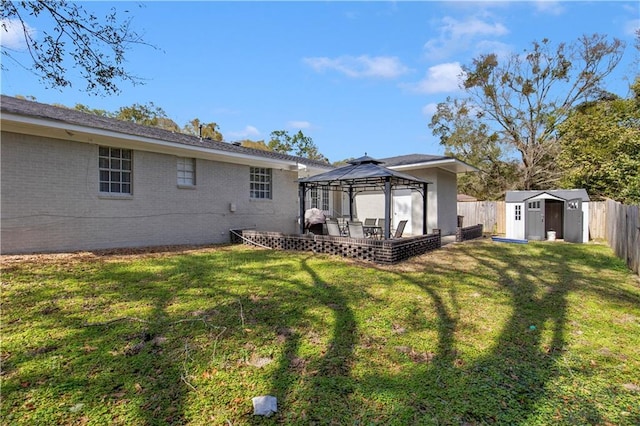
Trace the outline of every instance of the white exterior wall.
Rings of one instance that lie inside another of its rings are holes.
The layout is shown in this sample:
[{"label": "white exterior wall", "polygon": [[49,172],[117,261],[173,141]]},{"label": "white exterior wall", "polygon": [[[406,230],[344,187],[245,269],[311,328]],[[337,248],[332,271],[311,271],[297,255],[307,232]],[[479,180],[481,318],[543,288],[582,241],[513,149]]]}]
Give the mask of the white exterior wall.
[{"label": "white exterior wall", "polygon": [[[457,227],[457,174],[440,169],[415,170],[408,173],[434,183],[428,185],[427,202],[427,233],[432,233],[434,228],[440,228],[443,235],[454,235]],[[384,217],[384,194],[380,192],[357,194],[354,215],[363,220],[368,217]],[[405,235],[421,235],[423,228],[422,209],[423,203],[422,194],[417,191],[412,191],[410,196],[411,200],[411,207],[410,220],[406,228]],[[398,191],[398,196],[406,196],[409,191]],[[392,215],[394,214],[392,206]]]},{"label": "white exterior wall", "polygon": [[[177,188],[176,156],[142,151],[133,151],[133,183],[132,196],[106,196],[99,193],[98,145],[2,132],[1,181],[1,252],[6,253],[65,251],[180,244],[204,244],[229,242],[229,229],[254,227],[261,230],[294,233],[298,230],[297,172],[272,169],[272,200],[250,200],[249,195],[249,166],[196,159],[196,185],[194,189]],[[230,203],[235,204],[235,212],[231,212]]]},{"label": "white exterior wall", "polygon": [[[432,233],[434,228],[440,228],[442,235],[454,235],[457,227],[457,178],[456,174],[442,169],[426,169],[428,170],[411,171],[410,174],[434,183],[428,185],[427,210],[427,233]],[[421,234],[422,230],[422,198],[420,194],[414,194],[413,215],[413,225],[412,229],[414,234]]]},{"label": "white exterior wall", "polygon": [[[353,210],[354,217],[364,222],[365,218],[384,218],[384,201],[385,197],[383,192],[367,192],[356,195],[354,203],[354,212]],[[348,200],[348,195],[346,199],[347,204],[345,209],[347,216],[349,211]]]}]

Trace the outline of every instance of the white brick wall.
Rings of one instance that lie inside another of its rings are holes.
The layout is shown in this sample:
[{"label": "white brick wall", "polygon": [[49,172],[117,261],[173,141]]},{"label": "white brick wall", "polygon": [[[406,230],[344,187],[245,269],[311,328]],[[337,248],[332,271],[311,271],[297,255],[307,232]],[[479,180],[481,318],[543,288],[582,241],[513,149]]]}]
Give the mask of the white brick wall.
[{"label": "white brick wall", "polygon": [[[249,166],[196,159],[196,189],[177,188],[176,156],[140,151],[133,151],[133,195],[129,197],[106,197],[100,195],[98,181],[98,145],[1,132],[1,250],[4,254],[15,253],[83,250],[177,244],[204,244],[229,242],[229,229],[250,227],[265,231],[296,232],[298,210],[296,172],[273,169],[273,200],[249,200]],[[230,211],[230,203],[235,204],[235,212]]]}]

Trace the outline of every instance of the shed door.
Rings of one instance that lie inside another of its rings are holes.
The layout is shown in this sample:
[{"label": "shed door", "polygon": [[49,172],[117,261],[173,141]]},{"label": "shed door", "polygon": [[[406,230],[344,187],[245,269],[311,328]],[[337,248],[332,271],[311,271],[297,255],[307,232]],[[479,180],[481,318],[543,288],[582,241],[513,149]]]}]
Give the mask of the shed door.
[{"label": "shed door", "polygon": [[545,240],[545,218],[544,213],[545,211],[544,200],[526,201],[526,230],[525,234],[527,240]]},{"label": "shed door", "polygon": [[583,243],[583,224],[582,199],[572,199],[574,200],[569,200],[565,203],[564,226],[564,241],[570,242]]}]

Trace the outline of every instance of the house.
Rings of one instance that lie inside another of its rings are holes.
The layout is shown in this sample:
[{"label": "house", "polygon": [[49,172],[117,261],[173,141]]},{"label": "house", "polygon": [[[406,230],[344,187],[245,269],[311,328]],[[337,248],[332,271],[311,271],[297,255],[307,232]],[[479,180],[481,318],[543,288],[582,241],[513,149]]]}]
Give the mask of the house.
[{"label": "house", "polygon": [[507,191],[505,198],[506,216],[506,238],[525,240],[564,239],[565,241],[583,243],[589,241],[589,197],[585,189],[568,189],[560,190]]},{"label": "house", "polygon": [[[407,174],[421,180],[428,181],[426,203],[427,207],[426,222],[427,233],[431,233],[435,229],[440,229],[442,235],[454,235],[458,224],[457,219],[457,175],[461,173],[477,172],[476,168],[452,157],[421,154],[404,155],[378,159],[382,166],[391,170]],[[419,235],[423,233],[423,198],[419,191],[412,189],[393,190],[391,206],[392,225],[395,229],[400,221],[407,220],[404,235]],[[379,218],[384,211],[384,193],[379,192],[363,192],[356,195],[355,200],[355,214],[358,218],[363,219],[368,217]],[[343,209],[349,204],[344,195],[341,204]]]},{"label": "house", "polygon": [[1,123],[1,172],[0,249],[2,253],[54,252],[163,245],[224,243],[230,241],[230,230],[245,228],[292,233],[298,230],[297,180],[303,175],[319,173],[333,168],[329,164],[293,156],[247,148],[235,144],[215,141],[89,114],[70,109],[4,96],[0,99]]}]

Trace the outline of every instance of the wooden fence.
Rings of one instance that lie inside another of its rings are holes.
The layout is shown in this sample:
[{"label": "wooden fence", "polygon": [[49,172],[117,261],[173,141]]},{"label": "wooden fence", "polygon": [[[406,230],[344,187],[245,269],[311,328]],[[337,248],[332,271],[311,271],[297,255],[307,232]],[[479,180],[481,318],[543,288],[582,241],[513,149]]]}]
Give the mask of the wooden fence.
[{"label": "wooden fence", "polygon": [[[589,233],[590,239],[606,240],[617,256],[626,261],[627,265],[636,273],[640,275],[640,219],[639,215],[640,205],[629,206],[609,200],[607,201],[589,203]],[[482,224],[486,232],[497,235],[504,235],[506,230],[505,203],[501,201],[480,201],[476,202],[457,202],[458,215],[462,217],[464,226]]]},{"label": "wooden fence", "polygon": [[629,206],[608,199],[605,203],[606,215],[605,238],[618,257],[626,261],[629,268],[633,270],[636,274],[640,275],[640,205]]},{"label": "wooden fence", "polygon": [[463,225],[464,227],[482,224],[485,232],[497,235],[504,235],[506,231],[505,201],[477,201],[475,202],[457,202],[457,212],[458,216],[462,216]]}]

